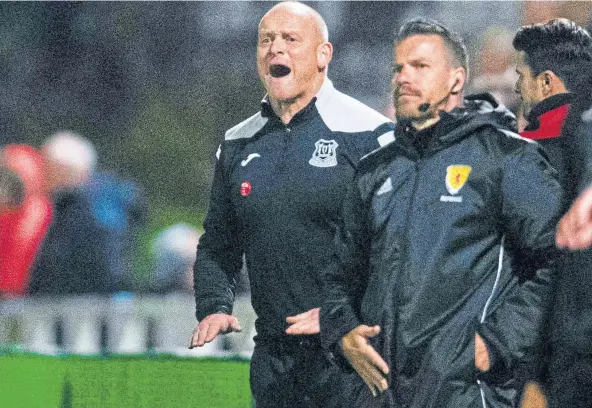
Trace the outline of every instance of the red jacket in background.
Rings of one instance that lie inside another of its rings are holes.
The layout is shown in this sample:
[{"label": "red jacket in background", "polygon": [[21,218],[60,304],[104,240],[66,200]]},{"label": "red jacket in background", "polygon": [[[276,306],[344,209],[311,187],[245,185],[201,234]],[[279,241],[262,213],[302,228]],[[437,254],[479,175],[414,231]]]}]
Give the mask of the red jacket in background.
[{"label": "red jacket in background", "polygon": [[5,165],[19,175],[25,187],[25,198],[22,206],[16,210],[0,215],[0,296],[16,297],[26,295],[31,267],[51,221],[52,215],[51,201],[44,191],[44,171],[42,155],[35,149],[27,145],[8,145],[2,150],[1,158]]}]

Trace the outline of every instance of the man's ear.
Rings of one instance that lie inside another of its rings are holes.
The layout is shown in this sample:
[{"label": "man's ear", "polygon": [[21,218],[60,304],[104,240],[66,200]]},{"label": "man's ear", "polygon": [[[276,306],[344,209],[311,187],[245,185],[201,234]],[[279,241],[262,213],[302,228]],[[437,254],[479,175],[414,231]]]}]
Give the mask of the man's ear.
[{"label": "man's ear", "polygon": [[333,47],[331,43],[327,42],[321,44],[317,49],[317,64],[320,71],[326,69],[332,59]]},{"label": "man's ear", "polygon": [[466,79],[466,72],[464,68],[458,67],[453,71],[452,78],[452,84],[450,89],[450,93],[454,95],[461,93],[464,87]]},{"label": "man's ear", "polygon": [[551,70],[547,70],[540,73],[537,78],[540,89],[542,94],[545,98],[554,94],[557,83],[558,78]]}]

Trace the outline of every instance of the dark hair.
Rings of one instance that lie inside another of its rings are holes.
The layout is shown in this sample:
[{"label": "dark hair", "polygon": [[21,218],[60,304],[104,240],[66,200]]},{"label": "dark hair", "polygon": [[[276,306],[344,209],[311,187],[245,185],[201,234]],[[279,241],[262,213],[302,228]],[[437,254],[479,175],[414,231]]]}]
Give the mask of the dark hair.
[{"label": "dark hair", "polygon": [[514,49],[525,52],[525,61],[531,69],[534,76],[539,75],[542,71],[550,70],[561,79],[569,91],[575,91],[581,89],[581,83],[584,78],[583,74],[592,68],[592,38],[586,30],[570,20],[561,18],[551,20],[545,23],[541,23],[520,27],[513,41]]},{"label": "dark hair", "polygon": [[398,43],[411,36],[416,35],[437,35],[441,37],[451,54],[453,62],[464,68],[468,75],[468,55],[466,47],[463,40],[460,35],[436,21],[423,19],[415,19],[405,22],[396,35],[395,42]]}]

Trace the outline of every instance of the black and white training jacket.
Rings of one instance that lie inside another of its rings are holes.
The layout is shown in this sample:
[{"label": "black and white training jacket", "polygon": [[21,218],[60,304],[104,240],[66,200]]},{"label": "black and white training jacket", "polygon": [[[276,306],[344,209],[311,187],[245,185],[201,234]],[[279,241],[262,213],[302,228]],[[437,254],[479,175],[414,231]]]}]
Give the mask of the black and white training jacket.
[{"label": "black and white training jacket", "polygon": [[335,233],[343,200],[360,157],[394,140],[394,124],[387,118],[356,100],[336,90],[327,78],[317,96],[286,125],[275,114],[266,99],[262,103],[261,111],[226,132],[225,139],[218,152],[209,210],[204,223],[205,232],[199,242],[194,272],[197,320],[216,312],[231,313],[234,297],[234,287],[245,255],[251,287],[252,303],[258,317],[256,325],[259,340],[282,337],[287,326],[285,318],[321,306],[321,274],[331,258]]}]

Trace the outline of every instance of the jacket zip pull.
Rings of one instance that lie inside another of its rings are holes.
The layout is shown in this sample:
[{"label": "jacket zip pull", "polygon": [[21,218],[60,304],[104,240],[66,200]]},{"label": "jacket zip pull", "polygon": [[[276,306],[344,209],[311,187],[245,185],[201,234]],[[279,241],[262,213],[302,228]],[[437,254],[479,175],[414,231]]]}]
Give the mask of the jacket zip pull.
[{"label": "jacket zip pull", "polygon": [[281,161],[279,165],[279,171],[283,172],[286,168],[286,163],[290,144],[290,140],[291,128],[289,125],[284,125],[284,130],[282,138],[283,138],[283,144],[282,148]]}]

